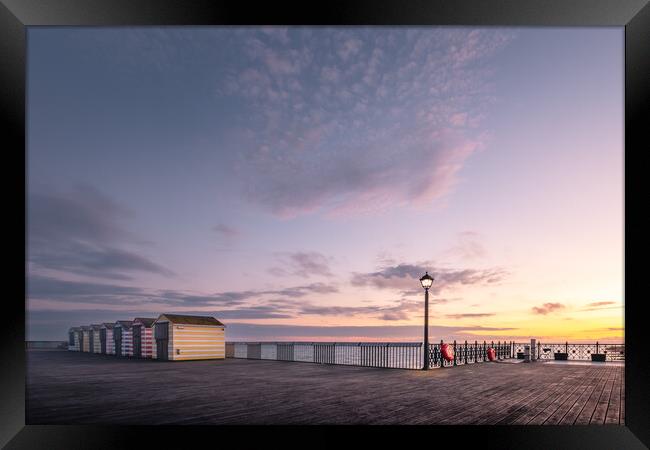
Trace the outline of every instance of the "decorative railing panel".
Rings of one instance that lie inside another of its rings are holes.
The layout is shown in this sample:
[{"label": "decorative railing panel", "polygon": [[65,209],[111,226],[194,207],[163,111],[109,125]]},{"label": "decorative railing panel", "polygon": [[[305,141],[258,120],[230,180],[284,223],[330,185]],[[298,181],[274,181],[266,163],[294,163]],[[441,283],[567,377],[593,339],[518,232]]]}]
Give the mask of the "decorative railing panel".
[{"label": "decorative railing panel", "polygon": [[565,353],[567,360],[592,360],[592,355],[603,355],[606,361],[625,361],[625,344],[603,344],[599,343],[589,344],[575,344],[566,342],[564,343],[538,343],[538,358],[542,360],[564,359]]},{"label": "decorative railing panel", "polygon": [[516,344],[509,342],[492,342],[488,343],[485,341],[480,344],[477,340],[470,344],[466,341],[459,343],[455,341],[446,343],[452,347],[453,355],[453,360],[448,360],[442,357],[441,347],[445,343],[442,341],[439,343],[429,345],[429,365],[431,368],[442,367],[451,367],[466,364],[489,361],[487,353],[489,348],[495,348],[495,360],[500,360],[513,358],[513,348]]},{"label": "decorative railing panel", "polygon": [[[412,369],[422,369],[424,356],[422,343],[388,343],[366,342],[357,343],[311,342],[239,342],[226,344],[226,357],[231,358],[259,359],[373,367]],[[530,347],[530,343],[501,342],[488,341],[460,342],[453,341],[447,343],[453,351],[453,358],[450,362],[442,356],[441,347],[444,342],[429,344],[429,368],[450,367],[489,361],[488,348],[494,348],[496,361],[500,360],[523,357],[526,347]],[[605,355],[606,361],[624,360],[625,344],[556,344],[537,343],[535,353],[540,360],[555,359],[554,353],[566,353],[569,360],[591,360],[591,354]]]}]

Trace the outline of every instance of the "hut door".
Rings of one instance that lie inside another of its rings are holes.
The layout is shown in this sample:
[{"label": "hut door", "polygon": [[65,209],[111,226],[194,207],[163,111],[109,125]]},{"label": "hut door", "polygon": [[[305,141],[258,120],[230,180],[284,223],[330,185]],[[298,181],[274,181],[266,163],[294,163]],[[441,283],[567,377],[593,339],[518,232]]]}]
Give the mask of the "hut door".
[{"label": "hut door", "polygon": [[141,336],[142,326],[134,326],[132,330],[133,330],[132,338],[133,340],[133,355],[136,357],[140,357],[142,356],[141,351]]},{"label": "hut door", "polygon": [[89,334],[89,352],[94,352],[94,332],[92,329]]},{"label": "hut door", "polygon": [[156,340],[157,352],[157,359],[164,360],[168,360],[168,340],[166,339],[158,339]]},{"label": "hut door", "polygon": [[101,352],[102,354],[106,354],[106,329],[100,329],[100,342]]},{"label": "hut door", "polygon": [[115,353],[118,356],[122,356],[122,331],[121,327],[115,327],[114,330]]},{"label": "hut door", "polygon": [[155,339],[156,343],[157,359],[162,360],[169,360],[168,349],[169,327],[167,323],[160,323],[155,326]]}]

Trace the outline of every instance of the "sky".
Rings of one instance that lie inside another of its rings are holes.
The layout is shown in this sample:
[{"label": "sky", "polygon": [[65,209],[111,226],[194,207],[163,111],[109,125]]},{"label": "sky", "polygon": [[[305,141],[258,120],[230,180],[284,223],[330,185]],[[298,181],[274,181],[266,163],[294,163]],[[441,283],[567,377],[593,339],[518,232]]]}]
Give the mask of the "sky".
[{"label": "sky", "polygon": [[214,316],[226,324],[227,340],[421,341],[425,296],[418,280],[427,270],[435,279],[430,292],[430,339],[463,340],[624,341],[623,255],[623,76],[624,28],[312,27],[207,27],[63,28],[31,27],[28,32],[26,332],[29,340],[66,340],[68,327],[176,312]]}]

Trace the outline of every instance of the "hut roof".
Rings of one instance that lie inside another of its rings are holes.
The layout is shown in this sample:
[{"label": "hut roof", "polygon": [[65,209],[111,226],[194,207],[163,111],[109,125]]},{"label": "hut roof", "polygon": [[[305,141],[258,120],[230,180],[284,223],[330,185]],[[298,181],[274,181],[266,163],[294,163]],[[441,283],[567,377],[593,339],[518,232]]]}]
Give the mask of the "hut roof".
[{"label": "hut roof", "polygon": [[108,329],[113,329],[115,324],[113,323],[104,323],[103,322],[102,327]]},{"label": "hut roof", "polygon": [[226,326],[215,318],[210,316],[197,316],[185,315],[167,314],[163,314],[157,319],[160,320],[163,316],[166,318],[172,323],[180,324],[199,325],[224,326]]},{"label": "hut roof", "polygon": [[132,326],[133,322],[131,321],[120,320],[115,323],[115,326],[119,326],[126,329],[130,329]]},{"label": "hut roof", "polygon": [[141,323],[146,327],[149,328],[152,326],[156,319],[154,318],[135,318],[133,322],[135,324],[136,322]]},{"label": "hut roof", "polygon": [[91,324],[91,328],[94,330],[100,330],[101,328],[101,324]]},{"label": "hut roof", "polygon": [[89,326],[82,326],[79,328],[83,331],[90,331],[91,329],[91,327]]},{"label": "hut roof", "polygon": [[76,332],[81,331],[81,327],[72,327],[68,330],[71,332]]}]

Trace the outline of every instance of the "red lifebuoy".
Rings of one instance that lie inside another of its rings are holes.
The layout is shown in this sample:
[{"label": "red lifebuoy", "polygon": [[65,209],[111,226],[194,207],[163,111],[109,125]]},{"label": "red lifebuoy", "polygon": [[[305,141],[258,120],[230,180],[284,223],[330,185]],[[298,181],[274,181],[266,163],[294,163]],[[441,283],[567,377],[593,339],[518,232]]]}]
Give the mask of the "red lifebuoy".
[{"label": "red lifebuoy", "polygon": [[448,344],[444,343],[441,346],[441,351],[442,357],[448,361],[453,361],[454,357],[454,354],[453,347]]},{"label": "red lifebuoy", "polygon": [[490,361],[494,361],[496,358],[496,352],[494,348],[491,347],[487,349],[487,354],[488,358]]}]

